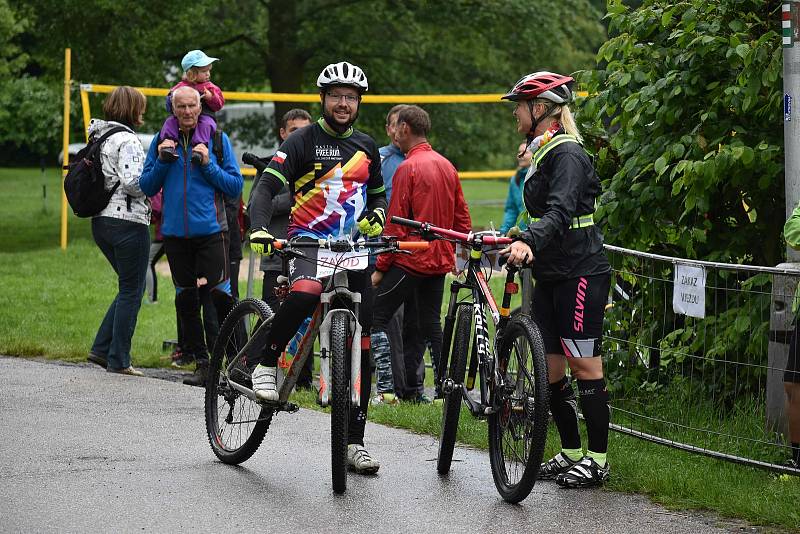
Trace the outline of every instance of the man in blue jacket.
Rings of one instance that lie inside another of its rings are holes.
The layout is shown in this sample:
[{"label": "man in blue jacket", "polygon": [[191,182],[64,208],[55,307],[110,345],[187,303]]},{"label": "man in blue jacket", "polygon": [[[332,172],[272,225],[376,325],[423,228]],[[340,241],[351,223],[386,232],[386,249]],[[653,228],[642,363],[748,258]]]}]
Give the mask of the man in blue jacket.
[{"label": "man in blue jacket", "polygon": [[[166,253],[176,291],[175,303],[183,333],[182,349],[195,357],[196,369],[193,375],[183,380],[186,385],[205,386],[209,357],[203,334],[197,280],[206,279],[218,317],[225,318],[234,304],[231,290],[228,255],[228,229],[223,195],[235,198],[241,193],[243,181],[229,138],[223,132],[219,138],[222,144],[223,161],[217,161],[212,139],[208,146],[201,144],[191,147],[191,139],[201,111],[200,94],[191,87],[180,87],[173,92],[173,112],[178,120],[180,132],[178,144],[171,140],[153,141],[148,152],[140,180],[140,188],[150,197],[163,189],[162,228]],[[170,145],[176,148],[178,159],[172,163],[159,159],[159,152]],[[200,165],[192,163],[192,152],[198,153],[201,161]]]}]

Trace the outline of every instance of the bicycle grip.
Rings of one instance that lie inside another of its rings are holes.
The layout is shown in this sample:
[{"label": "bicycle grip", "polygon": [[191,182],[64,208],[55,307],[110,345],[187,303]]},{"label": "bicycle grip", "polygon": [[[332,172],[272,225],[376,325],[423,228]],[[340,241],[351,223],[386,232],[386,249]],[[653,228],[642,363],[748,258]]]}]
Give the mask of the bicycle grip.
[{"label": "bicycle grip", "polygon": [[256,168],[257,172],[263,172],[266,167],[267,167],[267,163],[261,158],[249,152],[244,152],[241,158],[243,163],[250,165]]},{"label": "bicycle grip", "polygon": [[414,228],[418,229],[422,227],[422,223],[421,222],[396,216],[391,216],[391,222],[397,224]]},{"label": "bicycle grip", "polygon": [[424,250],[429,248],[430,243],[426,241],[402,241],[398,243],[398,249],[403,250]]}]

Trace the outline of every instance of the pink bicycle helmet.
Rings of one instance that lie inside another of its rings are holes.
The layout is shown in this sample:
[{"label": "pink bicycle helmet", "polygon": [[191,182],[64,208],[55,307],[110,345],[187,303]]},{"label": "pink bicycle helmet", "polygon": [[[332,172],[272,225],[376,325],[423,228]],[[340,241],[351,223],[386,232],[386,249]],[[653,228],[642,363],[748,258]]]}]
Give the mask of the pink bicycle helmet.
[{"label": "pink bicycle helmet", "polygon": [[538,98],[545,99],[557,104],[566,104],[572,101],[573,94],[571,90],[571,85],[575,82],[572,77],[545,71],[540,71],[526,75],[516,82],[511,90],[501,98],[512,101],[527,100]]}]

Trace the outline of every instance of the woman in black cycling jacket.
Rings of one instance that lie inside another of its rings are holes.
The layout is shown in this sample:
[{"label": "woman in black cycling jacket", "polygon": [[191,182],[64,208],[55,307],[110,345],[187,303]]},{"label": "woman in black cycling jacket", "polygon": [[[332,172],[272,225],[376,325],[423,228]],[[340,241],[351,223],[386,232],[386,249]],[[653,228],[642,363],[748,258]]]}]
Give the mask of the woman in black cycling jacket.
[{"label": "woman in black cycling jacket", "polygon": [[[608,477],[607,449],[609,416],[608,399],[600,356],[604,311],[610,287],[610,266],[604,254],[602,234],[593,219],[596,200],[601,191],[599,178],[586,151],[568,105],[572,99],[572,78],[548,72],[536,72],[521,78],[503,98],[517,103],[514,111],[519,133],[526,135],[533,158],[523,186],[523,200],[529,216],[529,225],[505,251],[511,264],[533,262],[533,276],[536,280],[533,299],[533,315],[541,330],[547,354],[552,416],[560,434],[562,451],[541,466],[539,479],[554,479],[562,487],[584,487],[602,484]],[[567,364],[578,386],[581,410],[586,421],[589,447],[584,455],[578,428],[577,405],[573,388],[565,373]]]}]

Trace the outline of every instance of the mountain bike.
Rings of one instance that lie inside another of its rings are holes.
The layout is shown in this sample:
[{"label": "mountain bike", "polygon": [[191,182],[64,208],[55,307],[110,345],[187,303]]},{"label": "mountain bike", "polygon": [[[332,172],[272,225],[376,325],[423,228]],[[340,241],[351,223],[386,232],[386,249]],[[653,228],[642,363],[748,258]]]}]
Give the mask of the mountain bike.
[{"label": "mountain bike", "polygon": [[[443,329],[443,341],[436,381],[443,394],[443,411],[436,470],[441,474],[448,474],[451,465],[462,402],[473,416],[488,420],[489,453],[493,478],[498,491],[504,500],[516,504],[528,496],[537,479],[545,444],[549,412],[549,392],[544,344],[539,329],[530,315],[530,305],[511,316],[510,310],[512,295],[518,293],[519,285],[514,281],[519,269],[506,264],[506,277],[501,304],[499,309],[481,267],[481,259],[486,253],[512,243],[510,238],[496,236],[491,232],[463,233],[436,227],[424,222],[392,217],[392,222],[412,228],[427,240],[442,239],[458,243],[470,250],[465,279],[453,281],[450,286],[450,296]],[[493,322],[494,336],[490,337],[490,326],[487,321],[487,309]],[[481,379],[477,395],[473,394],[477,374]],[[460,299],[462,291],[468,294]]]},{"label": "mountain bike", "polygon": [[[251,374],[264,349],[274,313],[264,301],[252,298],[241,300],[224,320],[211,358],[205,398],[206,429],[212,450],[221,461],[228,464],[238,464],[250,458],[259,447],[275,415],[281,412],[295,412],[299,407],[288,400],[299,374],[319,334],[320,371],[318,404],[331,407],[331,455],[333,492],[342,493],[346,488],[348,422],[350,409],[360,406],[361,349],[360,345],[361,325],[358,319],[362,294],[348,290],[347,271],[364,271],[368,265],[368,256],[387,252],[404,253],[427,247],[428,242],[401,242],[391,238],[381,238],[377,241],[327,240],[306,240],[276,240],[273,245],[286,261],[311,261],[317,264],[317,277],[323,280],[324,288],[308,328],[288,369],[279,373],[279,400],[273,404],[257,401],[252,389]],[[283,276],[277,292],[288,294],[288,279]],[[314,254],[306,254],[311,249],[317,249]]]}]

